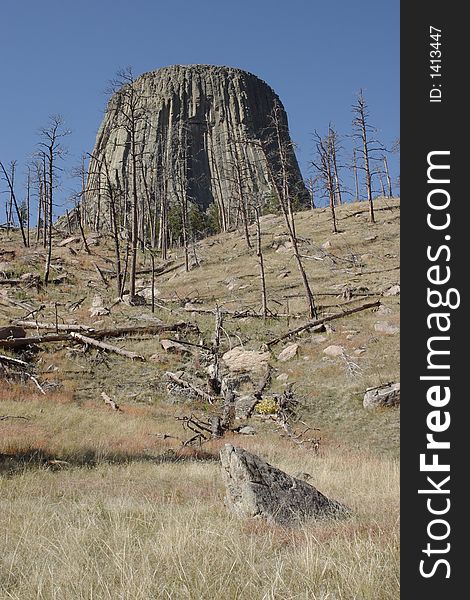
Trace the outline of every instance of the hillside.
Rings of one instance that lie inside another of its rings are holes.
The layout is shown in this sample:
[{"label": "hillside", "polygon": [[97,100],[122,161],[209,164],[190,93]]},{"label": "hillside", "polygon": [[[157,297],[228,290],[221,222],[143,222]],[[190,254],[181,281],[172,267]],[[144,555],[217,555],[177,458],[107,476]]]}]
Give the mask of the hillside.
[{"label": "hillside", "polygon": [[[3,348],[0,353],[28,362],[30,376],[19,380],[9,367],[4,369],[0,402],[0,487],[9,508],[0,521],[4,550],[0,565],[0,598],[50,598],[59,581],[63,598],[249,598],[388,599],[397,598],[399,409],[368,411],[361,405],[366,389],[399,380],[399,199],[376,200],[376,224],[370,225],[365,201],[337,207],[339,234],[332,234],[328,209],[298,212],[296,222],[300,248],[321,319],[379,300],[378,306],[328,321],[322,330],[307,330],[269,346],[268,366],[270,377],[262,396],[270,403],[292,384],[305,434],[295,442],[280,429],[274,415],[256,409],[252,417],[235,422],[255,427],[254,436],[231,432],[201,445],[181,445],[193,435],[182,420],[193,415],[197,422],[221,413],[222,400],[209,402],[169,381],[167,371],[207,392],[207,388],[216,306],[223,315],[219,356],[236,347],[265,353],[267,343],[308,321],[302,286],[282,217],[268,214],[260,219],[270,318],[260,318],[261,296],[257,257],[239,233],[220,234],[193,244],[190,271],[185,273],[183,253],[174,250],[166,264],[157,264],[154,314],[151,309],[150,254],[140,256],[138,291],[147,304],[134,306],[118,300],[112,272],[113,248],[111,237],[87,233],[89,254],[78,234],[55,233],[53,253],[53,282],[45,288],[35,284],[43,268],[45,252],[41,245],[23,249],[18,233],[0,232],[0,275],[20,282],[0,284],[0,327],[33,318],[42,323],[106,329],[182,324],[176,330],[158,334],[140,332],[102,340],[143,357],[138,361],[69,339],[37,344],[37,349],[17,352]],[[351,506],[355,516],[346,522],[315,523],[290,532],[226,515],[216,450],[226,441],[248,448],[289,472],[307,471],[318,488]],[[252,394],[265,372],[231,373],[237,398]],[[297,343],[296,355],[285,361],[277,359],[282,350]],[[116,410],[103,400],[102,392],[120,407]],[[28,337],[47,331],[27,329]],[[78,574],[84,572],[80,588],[76,587]],[[44,558],[41,564],[34,558],[39,552]],[[160,342],[173,340],[166,350]]]}]

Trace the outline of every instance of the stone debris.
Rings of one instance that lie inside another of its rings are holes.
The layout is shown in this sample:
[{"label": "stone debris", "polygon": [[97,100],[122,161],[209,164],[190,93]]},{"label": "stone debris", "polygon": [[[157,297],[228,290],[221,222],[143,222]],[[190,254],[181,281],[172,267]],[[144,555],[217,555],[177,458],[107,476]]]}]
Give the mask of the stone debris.
[{"label": "stone debris", "polygon": [[392,325],[386,321],[378,321],[374,326],[375,331],[389,335],[393,335],[399,333],[400,329],[397,327]]},{"label": "stone debris", "polygon": [[161,339],[160,343],[162,347],[166,352],[175,353],[191,353],[188,347],[181,344],[172,340],[166,339]]},{"label": "stone debris", "polygon": [[297,344],[291,344],[282,350],[278,356],[277,355],[277,360],[281,362],[285,362],[292,359],[293,358],[298,354],[299,345]]},{"label": "stone debris", "polygon": [[344,353],[344,349],[342,346],[336,345],[330,345],[323,350],[323,353],[327,355],[328,356],[335,357],[340,356]]},{"label": "stone debris", "polygon": [[374,388],[369,388],[364,395],[363,404],[364,408],[371,410],[383,407],[390,407],[400,405],[400,382],[397,383],[390,383]]},{"label": "stone debris", "polygon": [[93,298],[91,306],[89,310],[91,317],[101,316],[105,316],[110,314],[109,309],[104,306],[103,301],[100,295],[96,294]]},{"label": "stone debris", "polygon": [[396,284],[387,289],[383,294],[383,296],[396,296],[400,295],[400,285],[398,284]]}]

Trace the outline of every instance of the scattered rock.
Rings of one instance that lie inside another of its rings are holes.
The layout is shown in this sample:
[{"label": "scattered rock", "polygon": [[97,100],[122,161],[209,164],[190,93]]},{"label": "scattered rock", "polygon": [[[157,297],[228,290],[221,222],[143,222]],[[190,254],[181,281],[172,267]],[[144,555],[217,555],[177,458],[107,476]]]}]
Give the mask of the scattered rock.
[{"label": "scattered rock", "polygon": [[59,247],[64,247],[72,243],[76,243],[80,242],[80,237],[75,236],[71,236],[63,240],[56,245]]},{"label": "scattered rock", "polygon": [[377,309],[376,314],[380,316],[386,316],[392,313],[392,310],[388,307],[382,304],[381,304],[379,308]]},{"label": "scattered rock", "polygon": [[220,452],[223,479],[226,487],[226,504],[228,508],[240,517],[253,517],[262,518],[273,524],[289,525],[297,523],[309,518],[346,516],[350,512],[348,508],[333,500],[329,499],[305,481],[291,476],[284,472],[272,466],[260,458],[241,448],[227,444]]},{"label": "scattered rock", "polygon": [[282,271],[277,275],[278,280],[279,279],[282,279],[288,277],[291,272],[292,271],[286,270]]},{"label": "scattered rock", "polygon": [[287,373],[282,373],[276,377],[276,380],[281,382],[285,382],[288,380],[289,376]]},{"label": "scattered rock", "polygon": [[328,249],[332,247],[331,241],[329,240],[328,240],[322,244],[321,247],[324,249]]},{"label": "scattered rock", "polygon": [[222,355],[222,359],[231,372],[244,371],[264,371],[267,367],[268,361],[270,357],[270,352],[265,352],[245,350],[242,347],[238,346]]},{"label": "scattered rock", "polygon": [[132,296],[129,294],[124,294],[122,297],[122,301],[130,306],[142,306],[146,305],[146,300],[142,295],[136,294]]},{"label": "scattered rock", "polygon": [[252,426],[243,426],[245,427],[241,427],[238,431],[239,434],[246,435],[254,435],[257,433],[255,428]]},{"label": "scattered rock", "polygon": [[390,324],[386,321],[378,321],[374,326],[375,331],[382,333],[388,334],[389,335],[393,335],[399,333],[400,330],[399,327],[394,326]]},{"label": "scattered rock", "polygon": [[99,246],[100,244],[100,239],[101,235],[99,234],[91,234],[90,236],[86,238],[86,242],[88,246]]},{"label": "scattered rock", "polygon": [[371,236],[364,238],[364,241],[369,242],[375,241],[378,238],[376,237],[378,236],[374,235],[372,236]]},{"label": "scattered rock", "polygon": [[336,345],[330,345],[323,350],[323,353],[329,356],[330,356],[334,357],[342,355],[344,353],[344,349],[342,346]]},{"label": "scattered rock", "polygon": [[284,253],[291,252],[293,245],[291,241],[289,240],[288,240],[279,245],[279,247],[274,251],[277,253]]},{"label": "scattered rock", "polygon": [[250,415],[254,407],[259,400],[253,395],[243,395],[235,399],[235,419],[247,419]]},{"label": "scattered rock", "polygon": [[168,339],[164,339],[160,341],[162,347],[166,352],[175,353],[190,353],[190,350],[185,346],[177,342]]},{"label": "scattered rock", "polygon": [[311,339],[312,342],[317,343],[322,343],[326,341],[327,339],[327,337],[325,336],[312,336]]},{"label": "scattered rock", "polygon": [[398,284],[396,284],[387,289],[383,294],[383,296],[395,296],[400,295],[400,285]]},{"label": "scattered rock", "polygon": [[390,383],[374,388],[369,388],[364,395],[363,404],[364,408],[369,409],[375,409],[381,407],[388,407],[400,405],[400,382],[396,383]]},{"label": "scattered rock", "polygon": [[[139,295],[141,296],[147,301],[151,302],[152,298],[152,287],[150,286],[151,287],[146,287],[140,290],[139,291]],[[157,298],[160,293],[158,289],[154,287],[154,297]]]},{"label": "scattered rock", "polygon": [[235,278],[228,278],[223,282],[227,285],[226,286],[229,291],[232,291],[240,287],[241,283],[242,283],[239,279]]},{"label": "scattered rock", "polygon": [[285,362],[292,359],[293,358],[297,355],[299,346],[298,344],[291,344],[282,350],[278,356],[277,355],[277,360],[281,362]]},{"label": "scattered rock", "polygon": [[110,313],[109,309],[104,306],[101,296],[95,294],[92,301],[91,307],[89,310],[91,318],[92,317],[109,315]]},{"label": "scattered rock", "polygon": [[367,351],[363,348],[359,348],[353,351],[356,356],[360,356],[366,352]]}]

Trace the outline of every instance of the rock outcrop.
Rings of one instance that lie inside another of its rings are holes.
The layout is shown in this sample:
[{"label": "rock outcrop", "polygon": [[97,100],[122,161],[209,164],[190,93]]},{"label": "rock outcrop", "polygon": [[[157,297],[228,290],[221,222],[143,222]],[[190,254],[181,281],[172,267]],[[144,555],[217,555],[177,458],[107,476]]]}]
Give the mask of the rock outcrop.
[{"label": "rock outcrop", "polygon": [[243,195],[246,201],[270,196],[272,189],[267,162],[279,172],[279,150],[274,142],[271,118],[276,106],[289,173],[291,193],[305,199],[307,194],[289,137],[286,114],[278,97],[270,87],[256,76],[237,68],[202,65],[178,65],[163,68],[142,75],[116,92],[109,101],[104,119],[99,129],[89,169],[86,198],[87,210],[95,213],[99,205],[102,224],[110,219],[108,184],[113,186],[116,196],[129,208],[134,181],[133,163],[136,167],[135,180],[139,199],[149,211],[157,210],[163,196],[170,207],[183,196],[204,211],[214,202],[221,212],[227,229],[236,217],[238,196]]},{"label": "rock outcrop", "polygon": [[223,477],[226,487],[226,503],[229,508],[238,515],[244,517],[258,517],[265,518],[268,522],[286,525],[297,523],[309,518],[346,516],[350,512],[348,508],[333,500],[329,499],[304,480],[294,477],[270,465],[258,457],[241,448],[227,444],[220,452]]}]

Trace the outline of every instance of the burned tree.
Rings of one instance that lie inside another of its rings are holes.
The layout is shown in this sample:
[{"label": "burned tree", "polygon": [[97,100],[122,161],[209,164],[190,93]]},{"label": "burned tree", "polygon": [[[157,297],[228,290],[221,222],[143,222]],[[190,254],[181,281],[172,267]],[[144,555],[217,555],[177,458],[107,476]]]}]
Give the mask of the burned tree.
[{"label": "burned tree", "polygon": [[48,210],[44,214],[44,223],[45,241],[47,250],[44,277],[44,282],[46,286],[49,280],[52,251],[53,196],[53,192],[57,185],[59,167],[56,163],[65,155],[66,151],[61,142],[62,138],[70,134],[70,131],[65,128],[62,116],[58,115],[54,115],[50,117],[48,125],[40,130],[41,141],[39,142],[40,150],[40,155],[43,159],[44,171],[43,175],[44,179],[44,188],[43,192],[45,201],[44,208]]},{"label": "burned tree", "polygon": [[379,159],[375,155],[378,151],[383,152],[385,148],[375,139],[370,137],[378,130],[369,124],[369,115],[368,106],[365,100],[362,89],[358,93],[356,103],[352,106],[353,118],[353,137],[360,142],[360,147],[356,149],[357,152],[362,159],[362,165],[358,165],[358,168],[364,171],[365,175],[366,193],[369,204],[370,222],[375,223],[375,219],[373,201],[372,177],[373,173],[372,162]]},{"label": "burned tree", "polygon": [[[270,179],[277,196],[285,222],[297,265],[304,287],[310,318],[317,319],[317,311],[313,293],[310,286],[300,254],[296,231],[293,204],[293,194],[291,177],[292,167],[290,160],[295,156],[289,134],[286,120],[280,104],[276,102],[271,113],[270,126],[260,144]],[[267,159],[271,156],[271,160]]]},{"label": "burned tree", "polygon": [[131,67],[119,70],[115,79],[110,82],[110,92],[114,93],[115,109],[115,127],[124,132],[124,151],[128,159],[126,166],[128,172],[126,179],[129,183],[130,207],[130,225],[128,229],[130,233],[130,294],[131,300],[136,294],[135,286],[137,266],[137,257],[139,241],[139,212],[140,206],[138,189],[138,177],[142,156],[142,149],[139,141],[142,136],[142,131],[145,127],[147,114],[143,101],[143,96],[135,82],[135,78]]},{"label": "burned tree", "polygon": [[260,220],[260,209],[258,205],[255,208],[256,229],[257,237],[257,243],[256,252],[258,259],[260,274],[261,290],[262,310],[262,314],[265,319],[268,315],[267,296],[266,279],[265,275],[264,260],[262,249],[262,242]]},{"label": "burned tree", "polygon": [[336,219],[335,204],[336,192],[337,188],[335,178],[335,163],[334,159],[335,153],[335,148],[334,141],[330,128],[327,136],[323,137],[315,130],[314,137],[316,152],[316,159],[311,163],[318,173],[318,177],[322,183],[327,195],[331,212],[333,230],[334,234],[338,232]]},{"label": "burned tree", "polygon": [[12,212],[14,206],[22,236],[23,243],[26,248],[29,245],[25,234],[22,214],[16,198],[14,186],[14,180],[16,161],[12,161],[10,167],[10,174],[0,160],[0,168],[7,183],[9,190],[9,201],[7,204],[7,229],[8,231],[13,222]]}]

